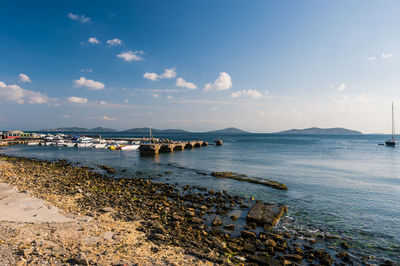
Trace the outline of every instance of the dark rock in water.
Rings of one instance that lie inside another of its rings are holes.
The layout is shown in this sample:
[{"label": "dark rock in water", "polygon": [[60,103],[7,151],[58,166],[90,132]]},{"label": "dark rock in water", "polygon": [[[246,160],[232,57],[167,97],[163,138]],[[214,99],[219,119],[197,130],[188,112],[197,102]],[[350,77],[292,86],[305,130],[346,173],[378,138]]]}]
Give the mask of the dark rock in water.
[{"label": "dark rock in water", "polygon": [[247,224],[249,225],[246,226],[246,229],[256,229],[257,225],[255,222],[251,222]]},{"label": "dark rock in water", "polygon": [[284,184],[271,180],[264,178],[257,178],[259,177],[252,178],[248,178],[248,176],[247,175],[239,174],[231,172],[213,172],[212,171],[211,176],[218,178],[225,178],[237,180],[251,183],[264,185],[270,187],[277,189],[284,190],[288,190],[287,186]]},{"label": "dark rock in water", "polygon": [[349,262],[351,257],[350,256],[347,252],[343,251],[339,253],[337,255],[335,255],[343,260],[343,261],[348,262]]},{"label": "dark rock in water", "polygon": [[236,221],[238,218],[238,216],[234,215],[233,215],[230,217],[232,221]]},{"label": "dark rock in water", "polygon": [[215,217],[212,222],[212,226],[216,226],[214,227],[220,226],[222,225],[222,221],[220,217],[221,216],[215,216]]},{"label": "dark rock in water", "polygon": [[342,242],[340,245],[341,247],[345,249],[349,249],[350,247],[350,245],[346,242]]},{"label": "dark rock in water", "polygon": [[173,174],[171,173],[173,172],[167,171],[165,172],[164,173],[164,174],[169,175]]},{"label": "dark rock in water", "polygon": [[235,228],[236,227],[232,224],[227,224],[229,225],[224,225],[223,227],[224,229],[233,231]]},{"label": "dark rock in water", "polygon": [[254,222],[262,226],[266,225],[273,226],[275,225],[287,210],[287,207],[283,205],[279,204],[269,204],[258,202],[253,205],[250,210],[246,218],[247,222]]},{"label": "dark rock in water", "polygon": [[244,238],[251,238],[255,239],[256,237],[256,233],[254,232],[249,231],[245,230],[244,230],[242,231],[241,232],[241,236]]},{"label": "dark rock in water", "polygon": [[333,261],[333,259],[326,251],[322,250],[315,250],[315,257],[319,260],[321,264],[326,265],[332,265]]},{"label": "dark rock in water", "polygon": [[299,262],[304,258],[300,255],[296,254],[288,254],[286,255],[283,256],[286,260]]},{"label": "dark rock in water", "polygon": [[203,172],[196,172],[196,174],[203,175],[204,176],[209,175],[207,173]]},{"label": "dark rock in water", "polygon": [[98,165],[98,167],[104,170],[109,174],[113,174],[115,173],[115,169],[111,167],[103,165]]}]

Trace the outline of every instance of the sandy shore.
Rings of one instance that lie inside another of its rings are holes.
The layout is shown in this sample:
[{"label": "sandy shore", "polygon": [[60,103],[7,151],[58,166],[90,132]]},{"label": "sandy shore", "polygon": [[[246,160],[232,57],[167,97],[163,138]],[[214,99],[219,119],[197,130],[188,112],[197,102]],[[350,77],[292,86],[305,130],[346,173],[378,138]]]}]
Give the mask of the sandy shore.
[{"label": "sandy shore", "polygon": [[[111,216],[113,212],[106,212],[95,219],[91,217],[66,213],[50,203],[34,197],[26,191],[19,192],[16,188],[8,184],[0,183],[0,233],[0,260],[3,265],[33,265],[75,263],[80,264],[118,265],[122,264],[155,265],[206,265],[211,263],[185,254],[182,248],[166,245],[155,244],[147,239],[146,234],[136,229],[140,226],[140,221],[132,222],[117,222]],[[14,165],[0,160],[0,174],[2,178],[13,173]]]}]

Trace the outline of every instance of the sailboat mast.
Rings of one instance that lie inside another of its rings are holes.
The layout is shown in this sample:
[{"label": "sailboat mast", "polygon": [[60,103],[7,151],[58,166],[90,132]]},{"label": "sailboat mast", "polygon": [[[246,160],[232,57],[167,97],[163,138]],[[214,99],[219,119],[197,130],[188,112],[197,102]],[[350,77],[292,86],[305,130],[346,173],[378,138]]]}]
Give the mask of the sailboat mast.
[{"label": "sailboat mast", "polygon": [[394,114],[393,101],[392,103],[392,140],[396,139],[395,138],[395,134],[394,119]]}]

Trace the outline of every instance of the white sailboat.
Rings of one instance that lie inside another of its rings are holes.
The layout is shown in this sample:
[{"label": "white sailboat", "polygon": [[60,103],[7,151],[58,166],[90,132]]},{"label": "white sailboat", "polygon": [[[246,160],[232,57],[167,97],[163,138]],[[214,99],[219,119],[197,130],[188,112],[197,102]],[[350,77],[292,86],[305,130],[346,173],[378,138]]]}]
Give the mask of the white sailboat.
[{"label": "white sailboat", "polygon": [[395,135],[394,118],[394,114],[393,101],[392,103],[392,138],[389,140],[385,141],[385,145],[389,147],[395,147],[397,144],[397,140],[395,139]]}]

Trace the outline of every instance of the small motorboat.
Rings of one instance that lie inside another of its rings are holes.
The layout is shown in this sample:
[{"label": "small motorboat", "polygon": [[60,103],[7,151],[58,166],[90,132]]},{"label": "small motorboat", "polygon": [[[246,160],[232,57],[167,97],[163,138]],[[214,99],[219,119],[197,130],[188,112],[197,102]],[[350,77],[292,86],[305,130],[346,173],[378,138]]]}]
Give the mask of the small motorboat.
[{"label": "small motorboat", "polygon": [[123,145],[118,148],[120,150],[125,151],[134,150],[138,150],[140,146],[141,145],[135,144],[132,144],[128,145]]}]

